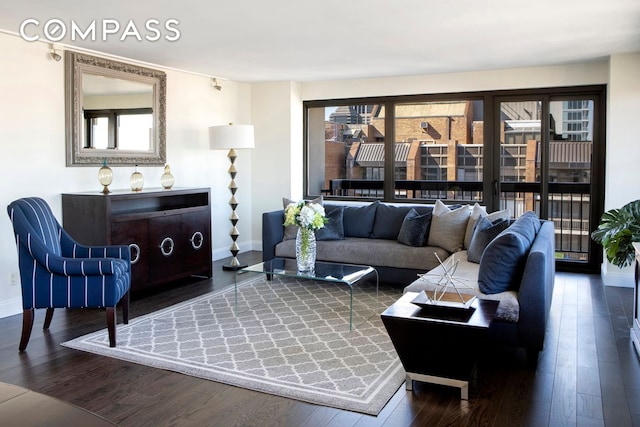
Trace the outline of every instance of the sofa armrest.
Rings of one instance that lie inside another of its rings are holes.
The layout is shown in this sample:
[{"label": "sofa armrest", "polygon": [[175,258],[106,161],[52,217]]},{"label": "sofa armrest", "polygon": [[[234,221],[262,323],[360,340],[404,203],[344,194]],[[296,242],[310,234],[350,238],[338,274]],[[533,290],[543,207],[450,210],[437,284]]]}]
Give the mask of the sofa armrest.
[{"label": "sofa armrest", "polygon": [[263,261],[272,260],[275,256],[275,246],[282,241],[284,236],[284,210],[279,210],[277,211],[265,212],[262,216],[262,257]]},{"label": "sofa armrest", "polygon": [[522,346],[531,350],[542,350],[554,286],[555,274],[555,235],[553,221],[543,221],[540,230],[536,236],[528,255],[518,294],[520,309],[518,328]]}]

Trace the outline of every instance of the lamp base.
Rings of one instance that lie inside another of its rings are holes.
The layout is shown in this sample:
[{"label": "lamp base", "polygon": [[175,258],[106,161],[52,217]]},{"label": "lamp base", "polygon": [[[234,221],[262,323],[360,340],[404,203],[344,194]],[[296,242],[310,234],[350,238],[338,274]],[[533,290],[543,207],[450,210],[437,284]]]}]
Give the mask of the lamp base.
[{"label": "lamp base", "polygon": [[248,267],[248,264],[243,264],[241,265],[223,265],[222,268],[225,271],[235,271]]}]

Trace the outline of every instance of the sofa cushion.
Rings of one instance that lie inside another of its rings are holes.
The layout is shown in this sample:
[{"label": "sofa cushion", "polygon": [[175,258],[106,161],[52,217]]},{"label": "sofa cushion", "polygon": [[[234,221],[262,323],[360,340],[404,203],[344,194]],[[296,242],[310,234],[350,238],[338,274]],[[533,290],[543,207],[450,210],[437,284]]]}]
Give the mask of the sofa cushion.
[{"label": "sofa cushion", "polygon": [[315,231],[317,241],[318,240],[341,240],[345,238],[344,234],[343,219],[344,208],[341,206],[332,206],[329,208],[325,209],[326,216],[328,221],[326,222],[324,227]]},{"label": "sofa cushion", "polygon": [[434,207],[428,239],[428,245],[441,247],[451,253],[461,250],[463,246],[467,223],[470,215],[470,209],[466,206],[451,210],[439,200],[437,200]]},{"label": "sofa cushion", "polygon": [[480,263],[481,256],[489,243],[503,231],[508,227],[509,223],[506,219],[501,219],[491,222],[486,216],[481,216],[476,222],[476,224],[467,253],[467,260],[474,263]]},{"label": "sofa cushion", "polygon": [[353,206],[344,206],[343,221],[344,231],[345,237],[357,237],[366,238],[371,237],[373,230],[377,207],[381,204],[378,200],[368,205],[359,207]]},{"label": "sofa cushion", "polygon": [[[409,269],[424,271],[429,271],[438,265],[436,254],[443,260],[449,255],[443,248],[426,246],[420,247],[412,247],[401,244],[395,240],[360,238],[345,238],[344,240],[328,241],[317,241],[317,261],[334,262]],[[275,250],[275,257],[295,258],[295,240],[286,240],[277,244]]]},{"label": "sofa cushion", "polygon": [[406,206],[396,206],[380,203],[376,209],[375,219],[373,227],[373,231],[371,237],[378,239],[397,240],[401,227],[406,216],[411,208]]},{"label": "sofa cushion", "polygon": [[540,227],[540,222],[535,213],[530,210],[517,219],[512,225],[502,232],[488,244],[483,253],[479,264],[478,287],[484,294],[493,294],[506,291],[510,289],[517,290],[521,280],[527,254]]},{"label": "sofa cushion", "polygon": [[410,246],[424,246],[426,242],[426,238],[431,221],[431,213],[420,214],[413,208],[411,208],[405,217],[397,237],[398,242]]},{"label": "sofa cushion", "polygon": [[[284,233],[283,240],[288,240],[296,238],[298,227],[295,225],[291,225],[287,226],[284,226]],[[293,200],[283,197],[283,209],[287,210],[286,209],[289,204],[294,203],[298,202]],[[319,196],[311,201],[307,201],[307,203],[317,203],[321,205],[323,204],[323,196]]]},{"label": "sofa cushion", "polygon": [[[453,275],[457,290],[461,293],[475,295],[480,299],[500,301],[494,320],[518,323],[520,316],[520,306],[518,298],[518,292],[511,290],[495,294],[488,295],[481,292],[478,286],[478,279],[479,265],[466,260],[468,255],[464,250],[451,255],[442,263],[448,265],[453,262],[457,262],[457,267]],[[441,289],[438,285],[443,274],[444,270],[442,266],[439,266],[418,278],[404,289],[403,293],[410,292],[433,292],[436,288]],[[453,291],[452,286],[447,291]]]}]

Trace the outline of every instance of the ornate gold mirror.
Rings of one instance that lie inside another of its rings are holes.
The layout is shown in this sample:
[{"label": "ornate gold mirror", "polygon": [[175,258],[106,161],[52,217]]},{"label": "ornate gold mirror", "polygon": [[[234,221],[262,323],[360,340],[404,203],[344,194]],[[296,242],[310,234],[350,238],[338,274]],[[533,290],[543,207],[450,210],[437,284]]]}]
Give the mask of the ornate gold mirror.
[{"label": "ornate gold mirror", "polygon": [[65,51],[66,157],[66,166],[92,166],[101,165],[105,159],[109,165],[163,165],[166,161],[166,134],[165,111],[166,74],[161,71],[69,51]]}]

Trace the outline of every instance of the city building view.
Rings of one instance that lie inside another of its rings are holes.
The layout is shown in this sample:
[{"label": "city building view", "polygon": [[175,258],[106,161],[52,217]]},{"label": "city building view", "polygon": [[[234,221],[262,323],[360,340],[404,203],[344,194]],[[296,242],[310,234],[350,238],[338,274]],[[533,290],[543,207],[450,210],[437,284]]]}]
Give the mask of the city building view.
[{"label": "city building view", "polygon": [[[456,204],[483,203],[484,155],[485,145],[482,101],[470,100],[396,104],[393,116],[394,150],[392,157],[386,158],[385,147],[387,116],[384,105],[355,105],[319,108],[319,112],[309,112],[309,147],[318,158],[324,158],[323,168],[314,163],[309,165],[310,193],[343,198],[383,198],[385,165],[393,160],[394,182],[394,198],[430,202],[439,199]],[[590,242],[589,231],[591,164],[593,145],[593,100],[550,101],[548,115],[550,134],[543,145],[542,131],[543,114],[541,101],[506,102],[500,103],[499,156],[499,196],[501,209],[509,208],[513,218],[530,209],[553,221],[556,229],[556,257],[569,261],[586,261]],[[319,118],[323,112],[323,133],[321,137]]]}]

